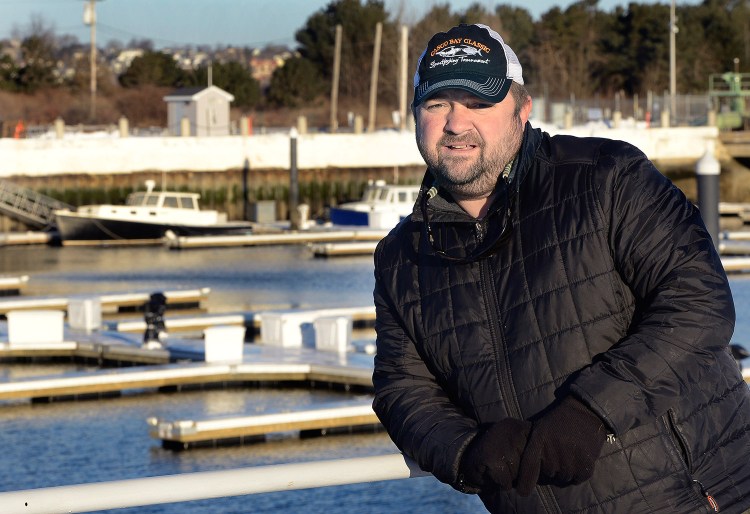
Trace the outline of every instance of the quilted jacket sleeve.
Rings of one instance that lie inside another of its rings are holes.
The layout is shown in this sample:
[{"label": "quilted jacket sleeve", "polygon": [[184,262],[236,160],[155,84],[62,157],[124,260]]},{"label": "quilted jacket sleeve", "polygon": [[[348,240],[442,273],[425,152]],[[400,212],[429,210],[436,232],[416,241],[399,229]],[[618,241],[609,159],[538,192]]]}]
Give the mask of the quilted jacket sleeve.
[{"label": "quilted jacket sleeve", "polygon": [[401,450],[416,461],[423,470],[431,472],[440,480],[457,488],[461,488],[457,477],[460,458],[466,446],[476,434],[476,422],[462,413],[450,400],[420,357],[414,343],[405,329],[398,306],[392,301],[394,288],[400,278],[391,263],[385,261],[382,241],[375,253],[375,269],[376,281],[374,296],[376,308],[377,348],[373,379],[375,390],[373,407],[392,439]]},{"label": "quilted jacket sleeve", "polygon": [[726,358],[726,348],[734,330],[735,312],[729,284],[718,255],[698,211],[672,183],[657,170],[639,150],[627,145],[623,156],[621,143],[609,142],[602,146],[598,176],[599,196],[605,222],[609,223],[611,252],[620,276],[637,298],[636,320],[626,336],[599,357],[578,376],[572,385],[573,392],[583,399],[619,434],[662,415],[684,395],[694,394],[695,388],[710,382],[717,358]]}]

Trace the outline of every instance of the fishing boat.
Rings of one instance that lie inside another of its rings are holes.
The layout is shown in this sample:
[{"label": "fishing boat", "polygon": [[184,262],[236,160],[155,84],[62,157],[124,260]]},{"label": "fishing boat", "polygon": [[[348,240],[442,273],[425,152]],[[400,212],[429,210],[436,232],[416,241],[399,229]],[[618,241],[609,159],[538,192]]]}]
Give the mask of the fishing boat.
[{"label": "fishing boat", "polygon": [[409,215],[412,211],[419,192],[419,185],[390,185],[381,180],[369,182],[360,201],[349,202],[330,208],[329,214],[330,220],[334,225],[348,225],[365,226],[381,229],[394,227],[400,220]]},{"label": "fishing boat", "polygon": [[61,241],[120,240],[157,240],[163,238],[168,231],[180,236],[214,235],[250,233],[252,226],[251,222],[237,221],[228,222],[226,214],[213,210],[200,210],[199,205],[199,194],[164,190],[154,191],[154,181],[146,181],[147,190],[132,193],[127,197],[125,205],[98,204],[81,206],[75,210],[63,209],[54,211],[57,228]]}]

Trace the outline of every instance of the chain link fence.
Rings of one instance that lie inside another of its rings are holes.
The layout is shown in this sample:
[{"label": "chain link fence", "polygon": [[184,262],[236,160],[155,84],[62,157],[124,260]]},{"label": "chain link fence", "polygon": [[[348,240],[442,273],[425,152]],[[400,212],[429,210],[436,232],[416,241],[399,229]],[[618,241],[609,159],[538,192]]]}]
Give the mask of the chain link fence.
[{"label": "chain link fence", "polygon": [[569,125],[582,125],[599,122],[612,126],[616,117],[614,113],[619,113],[620,120],[638,123],[653,127],[668,126],[704,126],[709,123],[710,99],[708,95],[676,95],[674,99],[674,113],[670,114],[672,102],[669,94],[659,95],[650,94],[643,97],[638,96],[628,97],[621,95],[606,98],[600,97],[585,99],[571,98],[567,100],[549,100],[542,97],[534,97],[534,111],[532,115],[535,119],[561,127]]}]

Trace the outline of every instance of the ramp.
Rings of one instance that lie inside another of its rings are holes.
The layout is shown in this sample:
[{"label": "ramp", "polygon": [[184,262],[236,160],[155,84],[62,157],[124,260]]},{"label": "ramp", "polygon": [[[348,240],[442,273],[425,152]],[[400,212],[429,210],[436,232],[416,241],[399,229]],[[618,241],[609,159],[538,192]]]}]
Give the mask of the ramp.
[{"label": "ramp", "polygon": [[0,179],[0,213],[19,221],[33,229],[43,229],[53,227],[55,223],[54,209],[66,209],[75,210],[75,207],[27,188],[21,187],[7,180]]}]

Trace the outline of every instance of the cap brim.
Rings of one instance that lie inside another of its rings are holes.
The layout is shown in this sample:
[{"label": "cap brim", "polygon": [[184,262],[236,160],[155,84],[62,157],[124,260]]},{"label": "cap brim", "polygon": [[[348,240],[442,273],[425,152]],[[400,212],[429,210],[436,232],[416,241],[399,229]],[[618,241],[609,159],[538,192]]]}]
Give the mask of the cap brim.
[{"label": "cap brim", "polygon": [[510,89],[512,81],[510,78],[490,77],[485,76],[481,77],[465,74],[460,77],[453,75],[442,80],[438,79],[421,84],[415,89],[414,106],[421,104],[422,102],[440,91],[448,89],[459,89],[470,93],[482,99],[492,103],[499,103],[506,97]]}]

